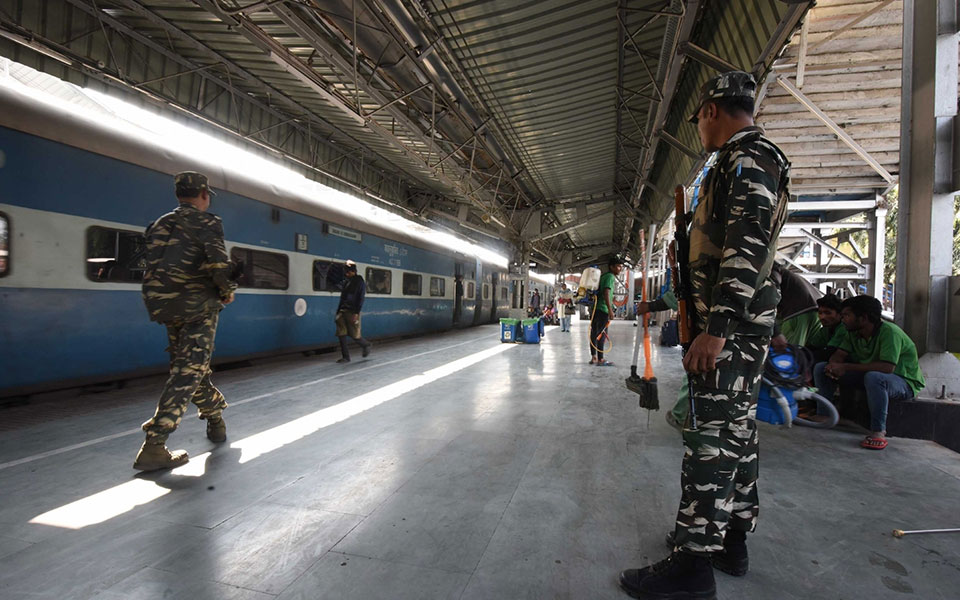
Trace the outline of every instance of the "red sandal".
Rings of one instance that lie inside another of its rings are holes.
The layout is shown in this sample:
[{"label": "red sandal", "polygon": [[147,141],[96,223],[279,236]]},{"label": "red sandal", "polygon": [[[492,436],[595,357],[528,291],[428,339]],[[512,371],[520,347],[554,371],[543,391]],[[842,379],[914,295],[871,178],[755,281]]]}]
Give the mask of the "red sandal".
[{"label": "red sandal", "polygon": [[860,442],[860,446],[866,449],[877,450],[881,450],[885,448],[889,442],[884,438],[877,438],[868,436]]}]

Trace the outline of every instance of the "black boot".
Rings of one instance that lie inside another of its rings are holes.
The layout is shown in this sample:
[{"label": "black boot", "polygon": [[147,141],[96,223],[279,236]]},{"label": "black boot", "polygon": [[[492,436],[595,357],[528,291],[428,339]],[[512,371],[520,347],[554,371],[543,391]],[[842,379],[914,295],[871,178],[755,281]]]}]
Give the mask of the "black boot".
[{"label": "black boot", "polygon": [[716,587],[712,567],[708,557],[675,551],[664,560],[641,569],[631,569],[621,572],[619,582],[622,589],[632,597],[642,600],[716,600]]},{"label": "black boot", "polygon": [[742,531],[732,530],[728,529],[725,534],[723,551],[711,555],[711,559],[713,567],[728,574],[735,576],[742,576],[747,573],[749,566],[748,554],[746,544],[746,533]]},{"label": "black boot", "polygon": [[[749,565],[747,548],[745,543],[746,532],[735,530],[727,529],[724,539],[724,548],[722,552],[711,553],[711,561],[714,568],[733,576],[744,576],[748,571]],[[672,549],[676,546],[675,542],[674,531],[670,531],[666,535],[665,541],[668,547]]]}]

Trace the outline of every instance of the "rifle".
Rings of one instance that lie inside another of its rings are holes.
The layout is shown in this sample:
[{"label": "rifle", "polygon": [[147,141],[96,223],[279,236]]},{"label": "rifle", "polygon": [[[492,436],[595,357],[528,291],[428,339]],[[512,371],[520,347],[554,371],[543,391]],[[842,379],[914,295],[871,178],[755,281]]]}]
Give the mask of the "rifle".
[{"label": "rifle", "polygon": [[675,189],[675,222],[674,259],[671,266],[674,274],[679,316],[678,321],[678,328],[680,343],[685,353],[693,339],[693,324],[690,312],[693,307],[689,282],[689,243],[686,218],[684,188],[678,185]]},{"label": "rifle", "polygon": [[[691,311],[695,311],[695,306],[692,300],[692,291],[689,280],[689,242],[688,238],[684,188],[678,185],[675,189],[675,235],[672,267],[678,304],[678,332],[683,354],[687,352],[693,339],[694,326]],[[693,389],[688,376],[688,388],[691,425],[692,429],[697,430],[697,422]]]}]

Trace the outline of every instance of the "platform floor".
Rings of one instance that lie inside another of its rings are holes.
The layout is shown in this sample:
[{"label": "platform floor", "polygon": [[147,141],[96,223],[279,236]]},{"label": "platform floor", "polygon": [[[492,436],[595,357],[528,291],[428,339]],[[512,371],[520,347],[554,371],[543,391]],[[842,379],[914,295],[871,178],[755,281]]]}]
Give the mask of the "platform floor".
[{"label": "platform floor", "polygon": [[[230,441],[218,447],[208,442],[194,411],[171,438],[171,446],[189,450],[193,460],[174,472],[140,476],[130,467],[141,440],[138,424],[151,416],[162,380],[156,377],[100,394],[60,394],[34,405],[0,409],[0,422],[17,423],[0,434],[0,599],[19,599],[457,599],[624,599],[616,583],[618,571],[665,556],[664,535],[671,527],[679,496],[680,436],[663,420],[664,410],[648,416],[624,388],[635,330],[630,322],[612,324],[614,368],[588,366],[587,323],[575,323],[571,334],[550,326],[541,345],[502,345],[493,326],[374,346],[372,357],[342,367],[331,355],[284,358],[214,375],[232,405],[226,414]],[[752,571],[741,579],[717,573],[719,599],[960,598],[960,534],[893,538],[891,530],[960,527],[960,455],[929,442],[897,439],[882,453],[859,449],[858,434],[797,428],[787,431],[763,424],[761,431],[761,525],[749,539]],[[680,374],[678,349],[655,350],[662,402],[674,395]]]}]

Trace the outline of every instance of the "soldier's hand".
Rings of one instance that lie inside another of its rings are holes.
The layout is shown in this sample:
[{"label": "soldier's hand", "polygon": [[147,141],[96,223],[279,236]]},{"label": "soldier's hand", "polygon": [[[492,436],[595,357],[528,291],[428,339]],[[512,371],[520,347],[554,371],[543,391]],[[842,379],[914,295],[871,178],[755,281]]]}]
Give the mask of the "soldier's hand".
[{"label": "soldier's hand", "polygon": [[722,350],[727,339],[721,337],[717,337],[704,333],[700,333],[693,341],[689,349],[683,359],[683,366],[686,371],[693,374],[710,372],[716,368],[716,358]]},{"label": "soldier's hand", "polygon": [[646,314],[650,312],[649,307],[649,302],[638,302],[637,305],[637,312],[640,316]]},{"label": "soldier's hand", "polygon": [[221,301],[223,305],[227,305],[233,302],[235,298],[235,295],[232,291],[226,298]]},{"label": "soldier's hand", "polygon": [[353,317],[353,321],[355,324],[359,323],[359,314],[355,314]]}]

